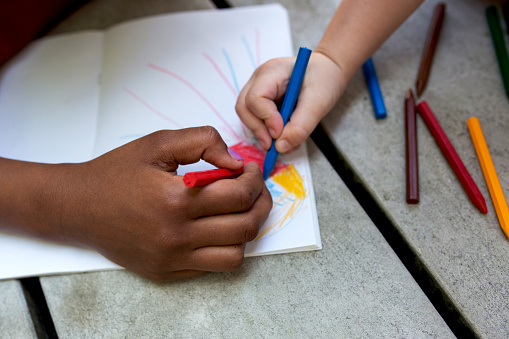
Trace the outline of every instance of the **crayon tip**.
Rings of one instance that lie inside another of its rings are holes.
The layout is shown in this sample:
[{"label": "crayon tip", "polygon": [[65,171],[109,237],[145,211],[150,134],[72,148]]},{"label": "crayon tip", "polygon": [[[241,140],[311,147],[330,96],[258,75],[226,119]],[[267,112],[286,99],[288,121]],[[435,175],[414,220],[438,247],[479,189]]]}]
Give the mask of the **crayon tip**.
[{"label": "crayon tip", "polygon": [[417,204],[419,203],[419,199],[415,198],[409,198],[406,200],[407,204]]},{"label": "crayon tip", "polygon": [[267,180],[274,167],[275,163],[276,162],[272,160],[274,157],[272,153],[273,152],[268,152],[265,160],[263,166],[262,172],[264,181]]},{"label": "crayon tip", "polygon": [[413,98],[413,93],[412,89],[409,88],[407,91],[405,98],[405,99],[409,100],[407,99]]},{"label": "crayon tip", "polygon": [[488,212],[487,206],[484,198],[482,194],[478,189],[477,186],[474,186],[475,191],[468,195],[470,196],[469,197],[472,202],[483,214],[487,214]]},{"label": "crayon tip", "polygon": [[269,175],[266,171],[265,173],[264,171],[263,176],[264,181],[266,181],[268,179]]},{"label": "crayon tip", "polygon": [[425,86],[425,82],[421,79],[418,79],[416,82],[416,94],[419,98],[423,91]]},{"label": "crayon tip", "polygon": [[479,206],[478,207],[483,214],[487,214],[488,212],[488,210],[485,202],[483,201],[485,200],[483,200],[479,202]]}]

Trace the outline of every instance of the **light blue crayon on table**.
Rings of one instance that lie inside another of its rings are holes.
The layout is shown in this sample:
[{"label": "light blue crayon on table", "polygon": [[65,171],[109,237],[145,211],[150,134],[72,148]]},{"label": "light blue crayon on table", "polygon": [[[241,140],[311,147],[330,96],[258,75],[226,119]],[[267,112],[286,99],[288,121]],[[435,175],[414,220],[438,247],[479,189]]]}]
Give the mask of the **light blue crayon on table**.
[{"label": "light blue crayon on table", "polygon": [[[312,51],[304,47],[300,47],[297,57],[290,79],[280,110],[284,124],[285,126],[294,110],[295,106],[300,90],[308,63]],[[276,149],[275,144],[275,139],[274,139],[270,148],[266,155],[263,167],[263,174],[264,180],[266,180],[274,168],[279,153]]]},{"label": "light blue crayon on table", "polygon": [[379,84],[375,70],[373,62],[370,57],[363,65],[362,67],[364,75],[369,91],[376,119],[382,119],[387,117],[386,109],[384,103]]}]

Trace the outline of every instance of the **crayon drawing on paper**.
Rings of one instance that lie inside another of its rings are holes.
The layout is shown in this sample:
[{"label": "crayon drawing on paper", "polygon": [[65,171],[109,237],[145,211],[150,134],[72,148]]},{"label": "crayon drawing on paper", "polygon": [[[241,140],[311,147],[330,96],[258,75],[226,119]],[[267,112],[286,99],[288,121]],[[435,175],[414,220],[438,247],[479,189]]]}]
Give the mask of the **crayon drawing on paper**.
[{"label": "crayon drawing on paper", "polygon": [[[274,207],[268,220],[260,231],[255,241],[269,237],[288,225],[303,207],[303,201],[309,194],[309,188],[304,178],[292,163],[284,163],[278,160],[275,169],[267,182],[267,186],[273,198]],[[214,115],[218,122],[213,124],[218,130],[230,147],[242,155],[246,162],[256,161],[262,169],[265,155],[264,151],[259,148],[254,137],[241,122],[236,115],[232,118],[232,112],[220,112],[202,91],[198,89],[195,85],[174,71],[149,62],[145,65],[148,69],[168,76],[168,82],[176,81],[178,85],[182,86],[195,95],[195,99],[203,102],[209,108],[209,113]],[[201,55],[204,63],[208,64],[210,71],[217,80],[217,86],[223,86],[228,89],[230,96],[229,101],[233,110],[238,96],[242,87],[240,85],[245,83],[247,79],[240,83],[237,77],[233,63],[228,52],[225,48],[221,48],[222,62],[228,66],[223,70],[216,60],[204,51]],[[144,99],[127,87],[123,87],[124,92],[150,112],[161,118],[161,128],[167,127],[171,129],[189,127],[178,121],[170,111],[166,114],[157,109]],[[254,49],[250,45],[245,36],[241,36],[240,40],[245,49],[246,58],[250,61],[247,63],[253,72],[260,64],[259,32],[255,28]],[[121,135],[121,139],[132,139],[143,136],[142,134]]]}]

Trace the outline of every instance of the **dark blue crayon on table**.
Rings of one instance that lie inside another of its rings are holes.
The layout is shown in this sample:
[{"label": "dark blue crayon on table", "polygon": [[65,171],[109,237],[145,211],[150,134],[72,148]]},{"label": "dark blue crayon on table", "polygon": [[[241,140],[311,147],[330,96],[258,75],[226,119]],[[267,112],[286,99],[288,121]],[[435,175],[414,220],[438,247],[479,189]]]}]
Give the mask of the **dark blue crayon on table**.
[{"label": "dark blue crayon on table", "polygon": [[[312,51],[309,49],[304,47],[300,47],[297,57],[289,82],[280,110],[280,112],[285,126],[294,110],[295,106],[300,90],[308,63]],[[265,181],[267,179],[274,168],[277,158],[279,154],[275,146],[275,139],[274,139],[271,146],[266,155],[263,167],[263,176]]]},{"label": "dark blue crayon on table", "polygon": [[370,57],[362,66],[363,71],[370,95],[376,119],[381,119],[386,118],[387,114],[379,84],[372,59]]}]

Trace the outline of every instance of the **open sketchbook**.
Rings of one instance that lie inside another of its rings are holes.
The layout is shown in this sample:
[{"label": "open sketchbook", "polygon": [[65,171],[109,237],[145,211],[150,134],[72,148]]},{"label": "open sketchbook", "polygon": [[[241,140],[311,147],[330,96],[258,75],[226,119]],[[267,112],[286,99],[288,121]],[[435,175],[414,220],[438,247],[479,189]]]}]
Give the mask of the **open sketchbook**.
[{"label": "open sketchbook", "polygon": [[[240,153],[247,152],[253,156],[264,157],[253,136],[241,123],[234,108],[238,94],[258,65],[272,58],[293,55],[287,13],[279,4],[253,7],[169,14],[122,23],[105,31],[89,31],[45,38],[33,43],[0,71],[0,157],[50,163],[86,161],[135,139],[160,129],[175,129],[212,124],[219,131],[226,143]],[[280,157],[281,170],[266,181],[275,203],[269,218],[260,231],[258,238],[246,246],[246,256],[320,249],[321,243],[309,165],[305,146],[297,151]],[[61,245],[0,233],[0,279],[25,276],[119,268],[115,264],[90,250]],[[179,168],[178,174],[211,168],[211,164],[202,162]]]}]

